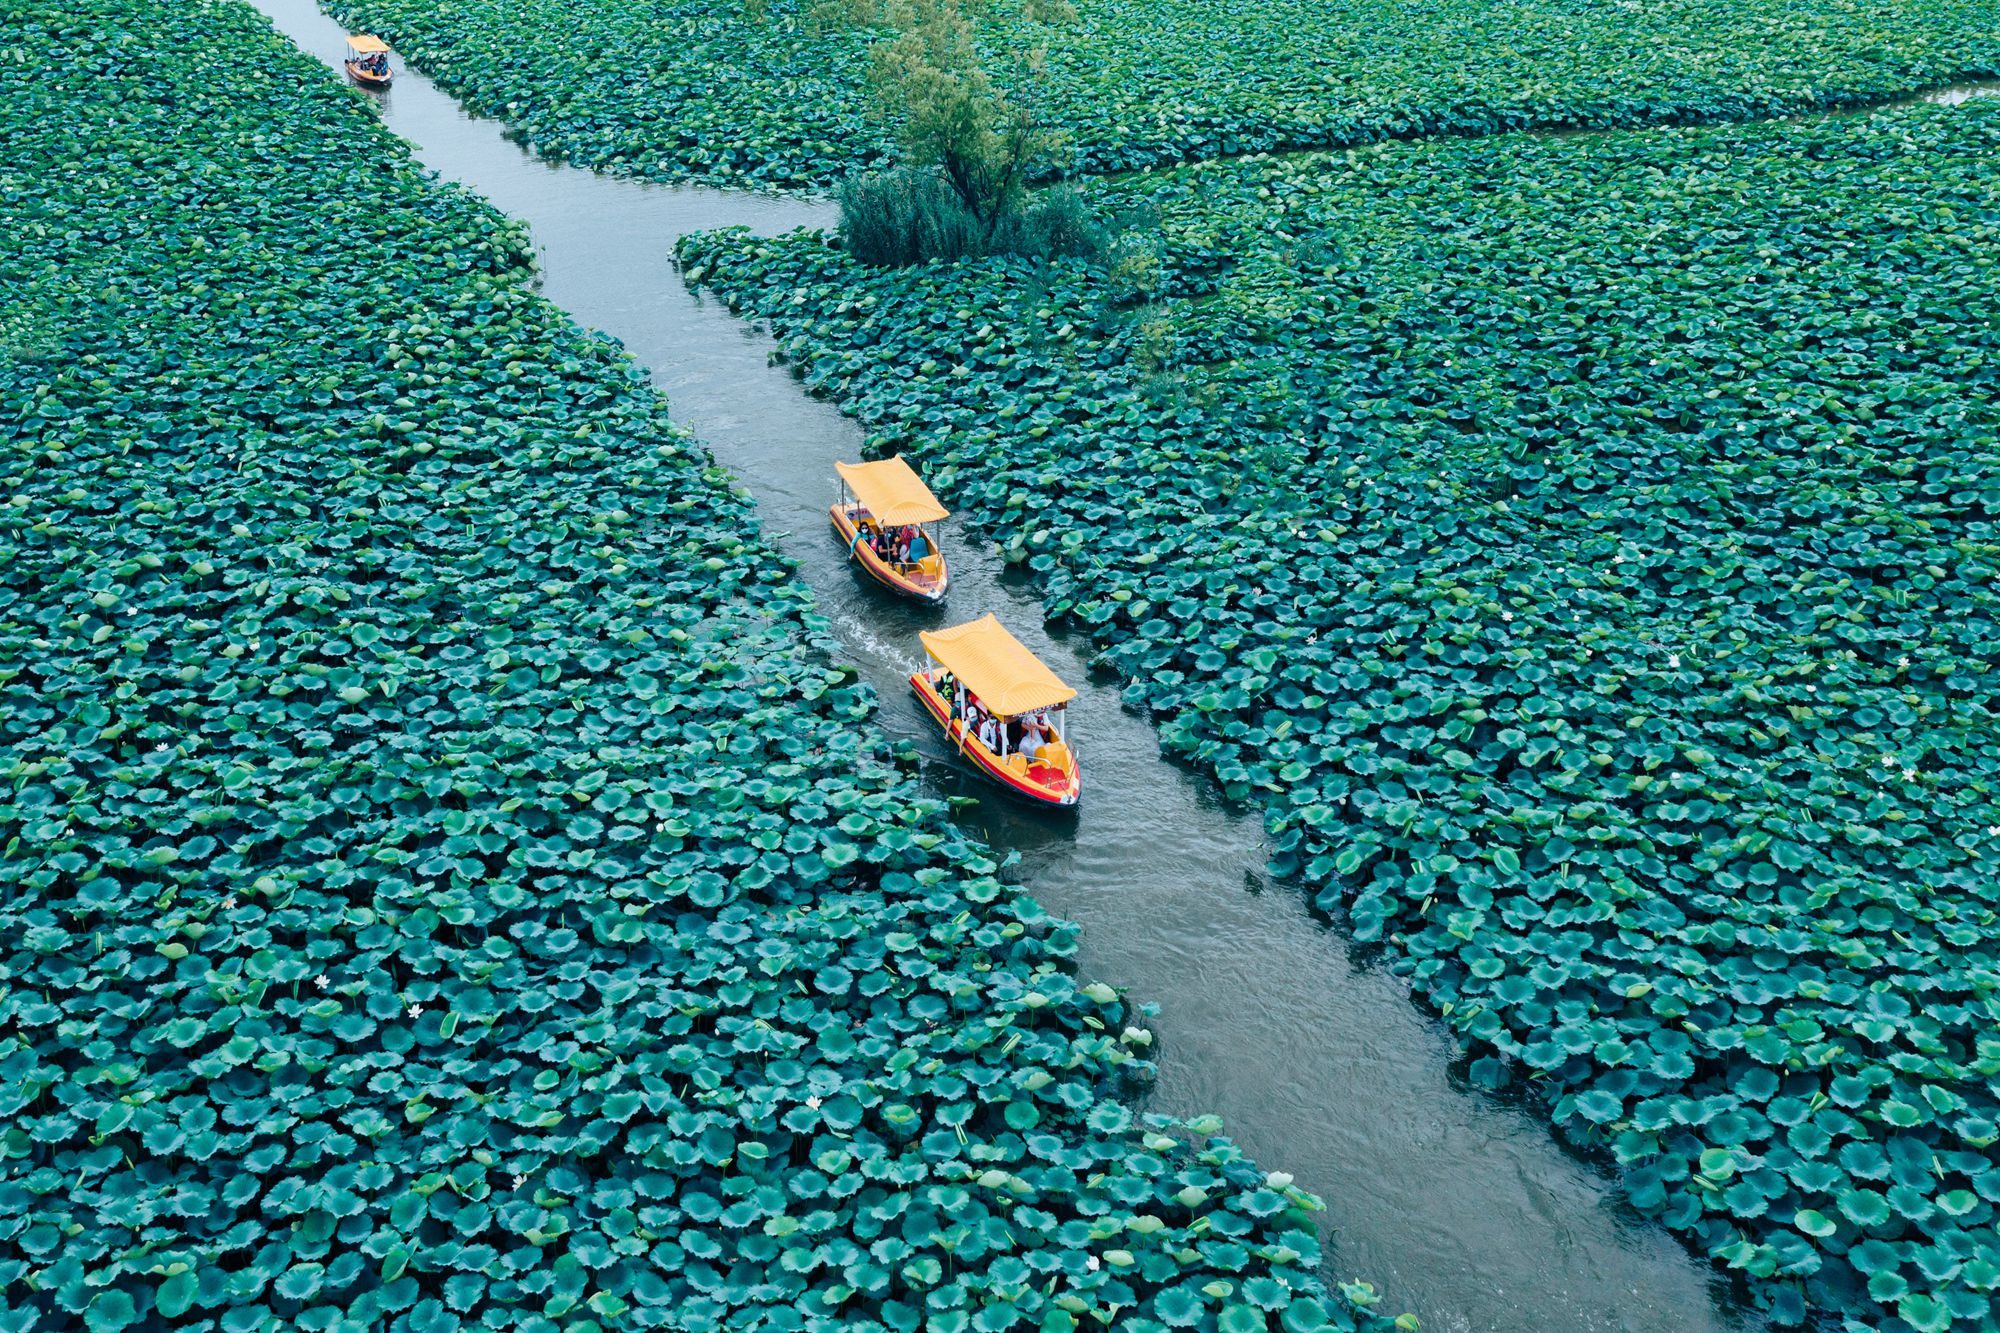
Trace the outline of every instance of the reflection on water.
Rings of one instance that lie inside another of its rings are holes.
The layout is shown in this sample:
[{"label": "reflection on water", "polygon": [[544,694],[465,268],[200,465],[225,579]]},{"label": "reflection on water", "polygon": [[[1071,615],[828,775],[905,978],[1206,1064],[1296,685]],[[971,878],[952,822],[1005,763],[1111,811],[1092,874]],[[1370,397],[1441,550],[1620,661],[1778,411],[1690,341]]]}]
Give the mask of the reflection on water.
[{"label": "reflection on water", "polygon": [[1922,101],[1947,106],[1957,105],[1973,99],[2000,95],[2000,80],[1988,80],[1954,85],[1925,94]]},{"label": "reflection on water", "polygon": [[[1122,709],[1115,682],[1090,681],[1085,644],[1049,634],[1032,591],[951,523],[952,607],[941,615],[890,598],[850,573],[826,523],[835,459],[860,456],[861,431],[768,362],[769,340],[686,289],[670,263],[673,239],[684,231],[742,223],[762,233],[831,222],[826,204],[622,181],[537,161],[415,74],[400,72],[395,88],[379,98],[387,125],[413,142],[422,161],[531,225],[542,256],[546,296],[624,343],[652,372],[676,413],[760,500],[764,528],[799,560],[844,649],[883,696],[882,727],[917,744],[927,785],[940,795],[979,798],[960,818],[995,847],[1020,854],[1014,872],[1048,908],[1083,924],[1083,969],[1157,1005],[1162,1075],[1150,1103],[1174,1114],[1216,1110],[1255,1158],[1327,1197],[1331,1277],[1365,1276],[1432,1330],[1628,1330],[1661,1333],[1750,1327],[1707,1271],[1660,1230],[1626,1217],[1600,1173],[1564,1155],[1535,1115],[1453,1088],[1451,1040],[1419,1014],[1396,979],[1354,961],[1338,936],[1310,915],[1299,891],[1261,883],[1266,851],[1259,822],[1226,809],[1212,786],[1161,760],[1152,724]],[[1001,798],[955,765],[908,695],[904,676],[921,658],[917,629],[971,618],[989,609],[1081,691],[1070,721],[1088,775],[1082,811],[1053,819]],[[304,0],[256,0],[307,51],[334,61],[343,34]]]}]

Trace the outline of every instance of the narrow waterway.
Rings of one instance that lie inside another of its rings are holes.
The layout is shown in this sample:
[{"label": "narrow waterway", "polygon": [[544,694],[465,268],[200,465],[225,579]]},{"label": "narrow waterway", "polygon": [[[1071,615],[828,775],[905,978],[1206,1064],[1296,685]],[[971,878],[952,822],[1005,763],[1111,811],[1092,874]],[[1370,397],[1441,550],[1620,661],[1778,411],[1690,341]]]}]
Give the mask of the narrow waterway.
[{"label": "narrow waterway", "polygon": [[[1227,808],[1212,785],[1162,760],[1152,724],[1121,709],[1115,683],[1089,681],[1082,648],[1044,630],[1037,600],[990,551],[951,543],[954,592],[945,620],[890,601],[855,579],[825,525],[835,459],[860,457],[861,430],[769,362],[769,339],[686,289],[670,260],[677,235],[739,223],[762,233],[831,223],[826,204],[620,180],[538,160],[401,64],[395,89],[379,99],[385,124],[412,143],[421,161],[531,225],[542,258],[545,294],[586,324],[616,336],[652,373],[674,411],[759,500],[766,532],[799,561],[848,654],[884,699],[879,724],[925,754],[924,779],[939,795],[979,797],[960,818],[997,847],[1021,854],[1012,872],[1050,909],[1083,925],[1082,970],[1158,1005],[1161,1075],[1150,1105],[1177,1114],[1216,1111],[1263,1166],[1286,1170],[1328,1199],[1329,1278],[1374,1281],[1391,1309],[1417,1312],[1427,1330],[1627,1330],[1660,1333],[1754,1327],[1708,1270],[1662,1231],[1628,1215],[1603,1174],[1563,1153],[1537,1117],[1454,1085],[1452,1040],[1420,1014],[1394,977],[1356,962],[1338,935],[1311,917],[1298,890],[1260,880],[1266,852],[1259,822]],[[1052,821],[1003,801],[957,769],[909,699],[903,677],[918,659],[917,629],[991,610],[1068,680],[1083,687],[1070,724],[1087,772],[1085,806],[1074,819]],[[305,50],[336,66],[344,34],[307,0],[252,0]]]}]

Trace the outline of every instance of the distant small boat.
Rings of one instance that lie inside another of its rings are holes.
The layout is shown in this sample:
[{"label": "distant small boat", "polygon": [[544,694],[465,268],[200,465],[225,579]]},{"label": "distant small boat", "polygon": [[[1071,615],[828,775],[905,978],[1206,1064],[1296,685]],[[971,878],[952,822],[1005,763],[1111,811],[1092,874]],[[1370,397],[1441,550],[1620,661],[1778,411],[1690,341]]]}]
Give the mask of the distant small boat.
[{"label": "distant small boat", "polygon": [[919,633],[936,666],[913,674],[909,679],[917,698],[956,750],[983,775],[1018,795],[1044,805],[1073,808],[1080,800],[1081,774],[1077,758],[1066,742],[1066,705],[1076,694],[989,614],[976,621],[941,631]]},{"label": "distant small boat", "polygon": [[389,62],[389,47],[377,37],[363,34],[350,36],[347,40],[347,54],[342,63],[349,79],[358,86],[373,89],[386,89],[390,84],[393,77]]},{"label": "distant small boat", "polygon": [[943,604],[950,578],[937,535],[923,525],[941,522],[950,515],[914,471],[900,456],[869,463],[834,463],[842,481],[836,501],[829,509],[832,526],[856,564],[872,579],[901,595],[931,605]]}]

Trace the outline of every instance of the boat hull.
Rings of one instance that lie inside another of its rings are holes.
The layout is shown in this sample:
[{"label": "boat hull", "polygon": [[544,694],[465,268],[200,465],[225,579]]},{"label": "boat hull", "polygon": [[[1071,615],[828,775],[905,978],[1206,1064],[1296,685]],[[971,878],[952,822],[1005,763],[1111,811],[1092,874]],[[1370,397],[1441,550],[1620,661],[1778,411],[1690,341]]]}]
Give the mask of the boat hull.
[{"label": "boat hull", "polygon": [[830,522],[835,533],[846,547],[853,562],[872,580],[899,595],[929,606],[943,606],[949,583],[949,572],[941,549],[937,557],[938,567],[934,581],[927,581],[904,574],[865,545],[856,543],[856,525],[845,508],[837,504],[829,507]]},{"label": "boat hull", "polygon": [[937,690],[927,673],[917,672],[908,679],[920,704],[941,729],[955,750],[985,778],[1024,799],[1043,806],[1070,810],[1079,803],[1082,777],[1073,757],[1064,769],[1038,764],[1030,765],[1025,772],[1010,766],[968,733],[964,723],[952,720],[949,704]]},{"label": "boat hull", "polygon": [[342,62],[349,81],[360,87],[372,89],[385,89],[389,87],[393,77],[391,73],[376,74],[360,69],[352,62]]}]

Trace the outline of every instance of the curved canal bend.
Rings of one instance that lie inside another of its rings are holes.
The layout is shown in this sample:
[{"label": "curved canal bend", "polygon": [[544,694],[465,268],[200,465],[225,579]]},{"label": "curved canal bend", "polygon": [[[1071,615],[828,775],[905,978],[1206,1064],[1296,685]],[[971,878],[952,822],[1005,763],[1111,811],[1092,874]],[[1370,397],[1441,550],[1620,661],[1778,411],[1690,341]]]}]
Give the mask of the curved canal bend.
[{"label": "curved canal bend", "polygon": [[[585,324],[615,335],[651,372],[674,413],[758,499],[767,535],[798,560],[850,658],[883,698],[879,726],[919,747],[925,784],[940,795],[981,797],[958,818],[996,847],[1020,852],[1013,874],[1049,909],[1082,924],[1081,970],[1158,1006],[1160,1078],[1147,1103],[1170,1114],[1221,1113],[1231,1135],[1268,1169],[1284,1169],[1327,1199],[1328,1278],[1373,1281],[1389,1310],[1413,1310],[1427,1329],[1487,1333],[1524,1329],[1674,1333],[1756,1328],[1715,1276],[1665,1233],[1624,1211],[1605,1175],[1563,1153],[1537,1116],[1466,1091],[1449,1074],[1456,1047],[1384,970],[1357,962],[1339,936],[1309,914],[1301,892],[1261,880],[1266,850],[1259,820],[1227,808],[1213,785],[1162,759],[1152,723],[1121,709],[1116,683],[1088,682],[1087,647],[1045,630],[1037,599],[989,549],[945,535],[954,566],[953,620],[992,610],[1082,693],[1071,719],[1088,775],[1086,802],[1070,828],[1004,802],[957,768],[910,700],[904,678],[920,654],[915,631],[941,622],[871,591],[852,575],[825,524],[835,459],[860,457],[861,429],[769,362],[769,338],[686,289],[670,260],[677,235],[739,223],[763,233],[831,224],[831,206],[714,189],[662,187],[540,161],[414,72],[402,71],[381,106],[386,125],[412,143],[419,161],[530,225],[541,257],[544,294]],[[306,0],[252,0],[306,51],[337,67],[344,32]]]}]

